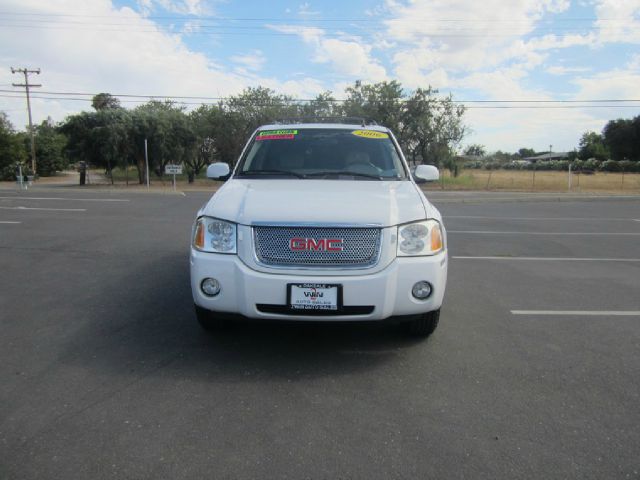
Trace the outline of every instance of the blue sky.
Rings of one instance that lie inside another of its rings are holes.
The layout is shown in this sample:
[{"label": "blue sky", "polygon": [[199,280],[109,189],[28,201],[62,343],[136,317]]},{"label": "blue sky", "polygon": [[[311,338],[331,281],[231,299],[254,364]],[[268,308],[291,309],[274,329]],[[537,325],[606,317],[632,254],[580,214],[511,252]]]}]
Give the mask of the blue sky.
[{"label": "blue sky", "polygon": [[[490,150],[514,151],[521,147],[559,151],[574,149],[583,131],[600,131],[608,119],[629,118],[640,113],[640,0],[569,1],[565,0],[437,0],[301,1],[105,0],[0,0],[0,107],[19,129],[27,123],[25,103],[11,83],[23,80],[9,71],[11,66],[43,69],[31,82],[43,84],[33,100],[34,119],[39,122],[49,116],[56,122],[77,111],[90,109],[90,97],[76,94],[106,92],[135,95],[222,97],[240,92],[244,87],[262,85],[304,100],[329,89],[336,98],[344,98],[344,88],[359,79],[366,83],[398,79],[408,91],[430,85],[469,106],[465,119],[471,131],[459,148],[476,142]],[[133,106],[144,98],[122,97],[124,106]]]}]

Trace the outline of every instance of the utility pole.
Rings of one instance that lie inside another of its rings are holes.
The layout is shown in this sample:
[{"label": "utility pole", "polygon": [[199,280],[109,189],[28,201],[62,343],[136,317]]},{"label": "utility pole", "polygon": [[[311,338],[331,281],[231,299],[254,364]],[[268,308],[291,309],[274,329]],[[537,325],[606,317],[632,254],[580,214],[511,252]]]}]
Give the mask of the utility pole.
[{"label": "utility pole", "polygon": [[33,175],[35,176],[36,172],[36,164],[35,141],[34,131],[32,121],[32,117],[30,101],[30,94],[29,89],[32,87],[41,87],[41,84],[29,84],[29,80],[28,77],[30,73],[40,74],[40,69],[31,70],[26,68],[15,68],[11,67],[12,74],[19,73],[24,73],[25,84],[19,84],[13,83],[13,87],[24,87],[26,92],[27,105],[28,109],[29,128],[31,143],[31,158]]}]

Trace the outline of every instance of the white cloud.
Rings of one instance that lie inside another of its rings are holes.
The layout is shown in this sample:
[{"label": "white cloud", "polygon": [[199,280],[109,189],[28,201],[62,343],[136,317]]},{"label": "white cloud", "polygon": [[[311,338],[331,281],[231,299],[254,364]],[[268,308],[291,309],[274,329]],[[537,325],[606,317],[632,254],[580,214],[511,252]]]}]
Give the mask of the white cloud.
[{"label": "white cloud", "polygon": [[142,0],[147,10],[153,9],[152,3],[154,2],[169,12],[173,13],[198,16],[205,15],[211,15],[213,12],[210,3],[203,0]]},{"label": "white cloud", "polygon": [[521,84],[521,80],[526,74],[526,70],[516,67],[495,70],[488,72],[476,72],[460,78],[454,82],[454,87],[482,92],[482,97],[497,100],[520,100],[524,99],[535,100],[550,100],[553,98],[544,92],[524,88]]},{"label": "white cloud", "polygon": [[[552,143],[556,151],[571,150],[577,146],[581,135],[586,131],[600,131],[610,119],[623,117],[628,118],[640,114],[640,106],[636,103],[626,105],[637,105],[627,109],[614,102],[610,108],[604,108],[602,103],[581,103],[586,100],[629,99],[637,99],[637,87],[640,83],[640,71],[633,69],[633,64],[638,58],[634,57],[627,67],[574,78],[571,82],[576,85],[577,91],[567,99],[581,102],[568,108],[545,108],[551,104],[538,104],[528,106],[537,108],[477,108],[481,106],[474,103],[465,116],[468,123],[479,130],[467,138],[466,143],[481,143],[496,149],[514,151],[522,147],[530,147],[542,151]],[[516,74],[504,72],[490,75],[476,74],[469,76],[463,83],[476,88],[485,83],[492,86],[490,94],[493,98],[508,99],[512,93],[514,99],[553,100],[552,96],[540,91],[528,91],[520,87]],[[506,107],[523,106],[523,104],[505,104]],[[554,103],[554,107],[562,106]]]},{"label": "white cloud", "polygon": [[[573,84],[577,85],[579,89],[575,96],[576,99],[638,99],[638,85],[640,85],[640,73],[637,69],[633,70],[629,69],[615,69],[610,71],[600,72],[589,77],[579,77],[572,80]],[[640,110],[639,106],[633,114],[637,114]]]},{"label": "white cloud", "polygon": [[314,48],[313,62],[324,64],[329,64],[337,74],[360,79],[366,82],[377,82],[387,79],[386,69],[372,56],[372,47],[361,41],[358,37],[326,38],[325,30],[315,27],[304,27],[288,25],[268,25],[269,28],[279,32],[299,35],[305,42]]},{"label": "white cloud", "polygon": [[319,81],[310,77],[304,77],[300,79],[283,81],[275,78],[261,79],[261,85],[270,88],[279,93],[289,95],[297,99],[310,99],[315,97],[320,93],[325,91],[326,87]]},{"label": "white cloud", "polygon": [[550,74],[559,76],[572,74],[577,73],[589,72],[591,69],[587,67],[574,67],[554,66],[546,68],[546,72]]},{"label": "white cloud", "polygon": [[568,9],[568,1],[515,0],[507,2],[500,0],[487,0],[480,2],[472,0],[413,0],[407,3],[394,0],[387,0],[388,11],[395,17],[386,21],[389,35],[400,41],[413,42],[428,38],[454,49],[471,48],[479,42],[484,45],[509,43],[509,37],[519,37],[531,32],[534,28],[537,21],[547,12],[556,13]]},{"label": "white cloud", "polygon": [[[115,9],[106,0],[87,0],[83,2],[49,2],[45,0],[6,0],[3,7],[10,10],[58,15],[71,14],[97,18],[98,23],[77,28],[29,30],[30,35],[16,35],[16,31],[6,28],[0,29],[0,65],[40,67],[43,73],[36,80],[44,86],[39,91],[107,92],[118,94],[185,96],[218,96],[237,93],[252,82],[249,78],[223,70],[203,54],[190,51],[178,36],[164,33],[151,21],[128,8]],[[67,114],[90,108],[90,102],[33,99],[34,122],[40,122],[50,115],[59,122]],[[26,124],[26,113],[18,108],[13,100],[1,99],[0,109],[12,110],[12,122],[20,127]],[[18,81],[7,69],[0,72],[0,83],[4,84]],[[104,24],[127,24],[126,28],[113,29]]]},{"label": "white cloud", "polygon": [[245,69],[249,71],[257,71],[261,70],[266,61],[266,59],[262,51],[258,50],[255,50],[250,53],[243,55],[239,55],[231,57],[231,60],[235,63],[239,64],[241,68]]},{"label": "white cloud", "polygon": [[640,70],[640,54],[635,54],[637,55],[633,55],[627,65],[628,70],[636,71]]},{"label": "white cloud", "polygon": [[202,31],[202,25],[200,21],[188,21],[183,24],[182,31],[184,34],[188,34],[197,33]]},{"label": "white cloud", "polygon": [[[386,22],[388,39],[397,45],[392,57],[395,77],[409,88],[431,85],[443,91],[462,91],[464,97],[500,100],[531,100],[546,101],[557,100],[557,91],[552,84],[533,81],[533,75],[542,72],[559,75],[587,74],[592,69],[579,66],[567,67],[557,63],[556,50],[580,47],[594,47],[612,39],[596,21],[596,31],[574,32],[543,34],[547,29],[542,22],[549,16],[566,11],[570,6],[566,0],[517,0],[506,2],[499,0],[476,1],[472,0],[387,0],[387,12],[394,17]],[[531,147],[541,150],[553,143],[557,149],[572,149],[577,143],[581,134],[588,129],[600,130],[607,120],[620,115],[620,111],[594,108],[549,109],[545,108],[519,108],[524,104],[499,104],[507,108],[491,108],[487,105],[472,104],[466,115],[466,123],[477,130],[465,141],[485,144],[491,149],[515,150],[522,147]],[[574,98],[620,98],[631,93],[640,80],[632,71],[634,66],[640,67],[640,55],[630,58],[628,69],[580,78],[574,84],[577,90]],[[637,1],[599,0],[596,6],[599,18],[619,19],[637,16],[640,6]],[[640,31],[640,24],[630,36],[627,27],[637,20],[625,20],[623,32],[632,40]]]},{"label": "white cloud", "polygon": [[364,81],[371,82],[383,81],[387,77],[385,68],[371,58],[371,47],[355,41],[347,41],[335,39],[324,39],[317,50],[313,60],[319,63],[327,63],[331,64],[335,71],[340,74],[358,78]]},{"label": "white cloud", "polygon": [[414,0],[406,3],[394,0],[387,0],[388,11],[395,17],[385,21],[389,41],[396,42],[399,46],[393,57],[394,73],[402,83],[411,86],[425,85],[427,79],[434,78],[432,72],[441,71],[435,78],[441,81],[449,80],[451,76],[501,67],[510,62],[530,70],[536,68],[545,61],[548,50],[592,43],[592,38],[580,34],[558,37],[554,35],[529,38],[545,14],[565,11],[569,6],[569,2],[562,0],[519,0],[507,2],[500,0],[488,0],[481,2],[470,0]]},{"label": "white cloud", "polygon": [[599,41],[603,43],[640,43],[640,3],[636,0],[597,0],[595,8],[597,19],[595,24],[599,31],[598,33]]},{"label": "white cloud", "polygon": [[530,108],[500,109],[472,108],[466,112],[465,117],[469,125],[476,126],[477,131],[465,138],[465,144],[472,144],[477,143],[487,146],[489,151],[499,150],[513,152],[521,148],[532,148],[538,151],[545,151],[553,144],[553,151],[570,151],[577,146],[581,135],[588,130],[600,131],[607,121],[593,116],[590,112],[577,109],[557,110],[536,109]]},{"label": "white cloud", "polygon": [[300,4],[298,10],[298,14],[302,16],[316,16],[320,14],[322,12],[315,10],[313,10],[311,6],[308,2],[304,2],[306,3]]}]

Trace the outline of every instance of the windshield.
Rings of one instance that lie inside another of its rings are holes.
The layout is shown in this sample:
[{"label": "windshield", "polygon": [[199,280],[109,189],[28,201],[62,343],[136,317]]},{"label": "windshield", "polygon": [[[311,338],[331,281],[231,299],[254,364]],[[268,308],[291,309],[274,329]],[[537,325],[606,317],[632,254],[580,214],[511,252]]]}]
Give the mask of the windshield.
[{"label": "windshield", "polygon": [[389,135],[383,132],[364,129],[339,129],[319,128],[313,129],[299,129],[265,130],[257,132],[238,169],[237,177],[268,178],[339,179],[350,180],[403,180],[407,178],[401,159]]}]

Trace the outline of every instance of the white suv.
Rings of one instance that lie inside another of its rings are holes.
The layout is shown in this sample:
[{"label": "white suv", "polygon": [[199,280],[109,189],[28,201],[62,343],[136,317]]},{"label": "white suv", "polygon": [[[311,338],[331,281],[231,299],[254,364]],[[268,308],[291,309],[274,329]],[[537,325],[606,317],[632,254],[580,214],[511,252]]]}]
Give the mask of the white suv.
[{"label": "white suv", "polygon": [[341,321],[394,319],[407,324],[410,333],[425,336],[431,334],[437,326],[447,278],[446,234],[439,211],[427,200],[416,182],[438,180],[438,171],[434,166],[419,165],[412,175],[395,138],[389,129],[380,126],[332,124],[309,124],[265,125],[256,130],[245,147],[232,174],[227,163],[214,163],[207,168],[208,178],[228,180],[199,211],[193,229],[190,258],[192,291],[198,320],[205,329],[213,329],[234,318]]}]

